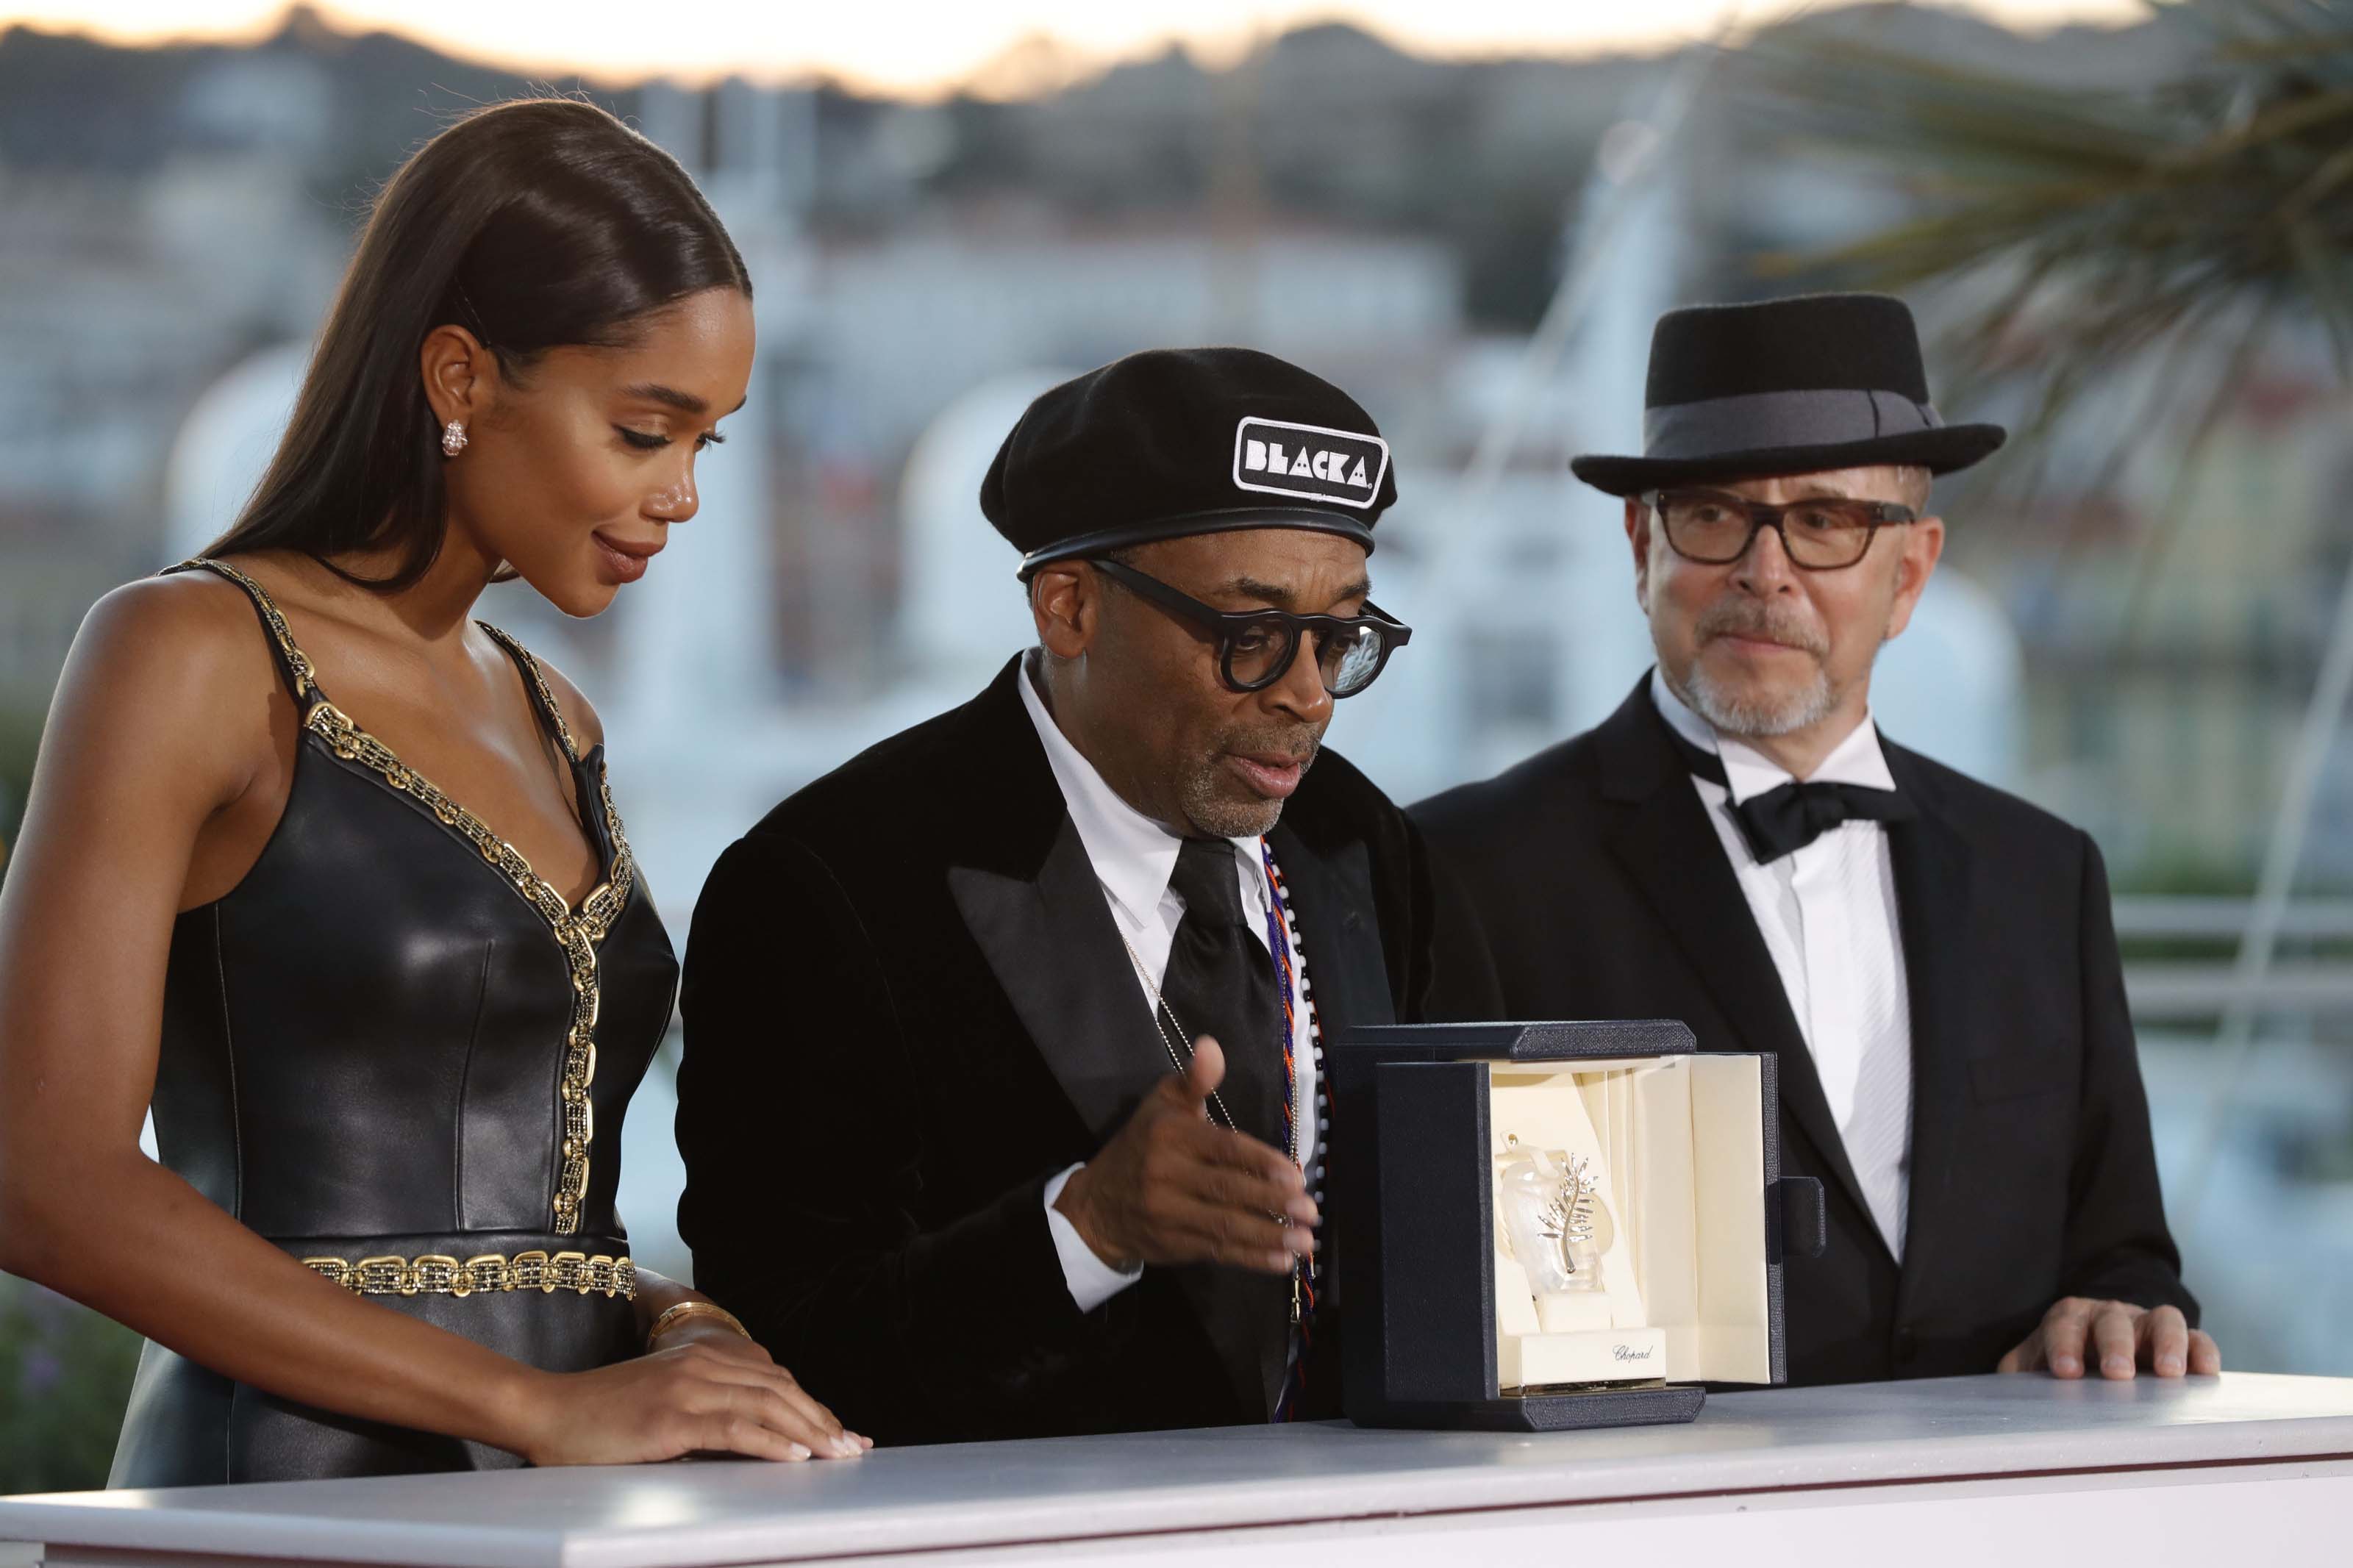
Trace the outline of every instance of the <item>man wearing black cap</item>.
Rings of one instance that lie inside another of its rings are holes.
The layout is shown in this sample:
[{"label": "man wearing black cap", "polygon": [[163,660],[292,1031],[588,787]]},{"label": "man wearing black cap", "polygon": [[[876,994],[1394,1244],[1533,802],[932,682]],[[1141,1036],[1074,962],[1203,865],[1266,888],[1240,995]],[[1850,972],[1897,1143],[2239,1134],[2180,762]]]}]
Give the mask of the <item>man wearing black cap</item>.
[{"label": "man wearing black cap", "polygon": [[1430,871],[1405,816],[1347,763],[1317,749],[1336,700],[1365,689],[1410,634],[1367,601],[1373,524],[1397,495],[1387,443],[1354,400],[1303,370],[1250,350],[1139,353],[1041,395],[1008,435],[981,489],[981,510],[1018,550],[1039,640],[972,702],[890,740],[783,802],[718,861],[696,909],[685,965],[679,1138],[689,1173],[680,1219],[698,1279],[838,1412],[881,1442],[942,1441],[1241,1423],[1336,1413],[1333,1313],[1317,1314],[1323,1030],[1418,1017],[1432,981]]},{"label": "man wearing black cap", "polygon": [[[1829,1194],[1829,1247],[1787,1263],[1788,1368],[1797,1384],[2042,1369],[2063,1377],[2218,1371],[2166,1226],[2100,854],[2088,837],[2045,813],[1883,740],[1870,720],[1869,678],[1879,646],[1903,632],[1940,555],[1946,526],[1926,511],[1931,478],[1979,461],[2004,439],[1998,426],[1943,425],[1930,405],[1911,314],[1886,296],[1835,295],[1670,312],[1653,335],[1642,458],[1580,456],[1573,471],[1624,502],[1637,595],[1659,662],[1610,720],[1486,782],[1449,792],[1414,810],[1433,849],[1469,886],[1479,920],[1447,937],[1489,952],[1507,1016],[1682,1017],[1707,1047],[1778,1052],[1787,1169],[1822,1179]],[[1479,1017],[1482,1000],[1441,998],[1442,1011]]]}]

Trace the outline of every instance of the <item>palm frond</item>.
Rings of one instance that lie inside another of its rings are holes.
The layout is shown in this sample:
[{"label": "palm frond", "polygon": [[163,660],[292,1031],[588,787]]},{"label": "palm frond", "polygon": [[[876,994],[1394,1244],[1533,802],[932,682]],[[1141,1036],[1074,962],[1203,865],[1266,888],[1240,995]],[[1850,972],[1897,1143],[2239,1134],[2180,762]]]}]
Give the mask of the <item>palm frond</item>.
[{"label": "palm frond", "polygon": [[2340,378],[2353,383],[2353,9],[2343,0],[2190,0],[2157,10],[2157,25],[2182,30],[2186,65],[2172,77],[2128,89],[2086,89],[2014,79],[1886,49],[1814,23],[1767,34],[1749,51],[1764,111],[1799,140],[1906,195],[1915,215],[1866,237],[1821,251],[1764,257],[1761,267],[1894,289],[1967,283],[1979,298],[1938,341],[1961,399],[2005,386],[2031,405],[2024,438],[2052,429],[2083,394],[2130,365],[2187,342],[2211,344],[2205,399],[2179,410],[2191,431],[2206,430],[2248,348],[2222,342],[2231,321],[2306,320],[2325,326]]}]

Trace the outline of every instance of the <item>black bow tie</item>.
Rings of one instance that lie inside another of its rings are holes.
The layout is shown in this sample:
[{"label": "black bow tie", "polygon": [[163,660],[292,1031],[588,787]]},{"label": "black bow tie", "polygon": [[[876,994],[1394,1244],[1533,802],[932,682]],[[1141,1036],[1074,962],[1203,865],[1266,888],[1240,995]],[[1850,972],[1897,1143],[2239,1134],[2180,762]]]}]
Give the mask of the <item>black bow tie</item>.
[{"label": "black bow tie", "polygon": [[[1767,864],[1812,843],[1822,834],[1851,820],[1903,821],[1916,815],[1913,805],[1899,792],[1848,784],[1792,781],[1736,803],[1731,808],[1736,822],[1758,863]],[[1720,756],[1699,748],[1669,725],[1668,731],[1694,774],[1728,789],[1728,779]]]}]

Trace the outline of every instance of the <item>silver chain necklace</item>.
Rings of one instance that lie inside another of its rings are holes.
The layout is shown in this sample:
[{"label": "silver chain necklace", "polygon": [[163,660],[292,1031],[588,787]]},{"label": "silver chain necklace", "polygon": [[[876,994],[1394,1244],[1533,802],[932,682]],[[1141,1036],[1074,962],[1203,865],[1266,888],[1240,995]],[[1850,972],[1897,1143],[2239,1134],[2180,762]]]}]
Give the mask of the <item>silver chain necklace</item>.
[{"label": "silver chain necklace", "polygon": [[[1160,989],[1125,934],[1122,931],[1121,938],[1137,974],[1150,993],[1154,1003],[1153,1020],[1155,1027],[1173,1065],[1180,1075],[1187,1071],[1193,1055],[1189,1035],[1166,1002]],[[1222,1124],[1229,1131],[1239,1131],[1238,1125],[1226,1107],[1219,1093],[1213,1089],[1208,1100]],[[1162,1021],[1164,1016],[1176,1028],[1177,1036],[1187,1041],[1180,1057],[1177,1042]]]},{"label": "silver chain necklace", "polygon": [[[1155,1028],[1171,1061],[1181,1076],[1187,1069],[1193,1057],[1189,1034],[1166,1001],[1163,993],[1124,931],[1120,937],[1139,978],[1146,987],[1154,1001],[1153,1018]],[[1300,1119],[1296,1080],[1285,1087],[1293,1105],[1287,1153],[1293,1163],[1300,1166]],[[1222,1124],[1230,1131],[1240,1130],[1219,1092],[1213,1090],[1208,1099]],[[1164,1016],[1176,1028],[1177,1036],[1187,1042],[1180,1055],[1176,1037],[1172,1037],[1163,1020]]]}]

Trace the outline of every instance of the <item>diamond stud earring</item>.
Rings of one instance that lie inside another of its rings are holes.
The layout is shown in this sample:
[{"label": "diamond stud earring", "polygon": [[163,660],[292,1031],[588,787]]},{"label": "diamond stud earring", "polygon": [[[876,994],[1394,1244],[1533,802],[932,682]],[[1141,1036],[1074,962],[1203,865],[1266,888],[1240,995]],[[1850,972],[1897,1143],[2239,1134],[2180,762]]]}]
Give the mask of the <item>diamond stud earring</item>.
[{"label": "diamond stud earring", "polygon": [[452,420],[446,426],[441,437],[441,447],[446,456],[454,458],[468,445],[469,439],[464,424]]}]

